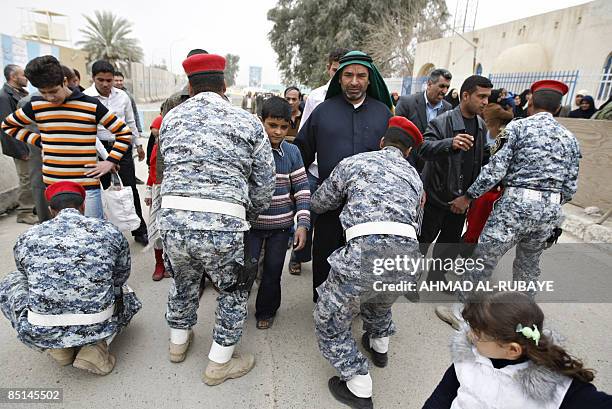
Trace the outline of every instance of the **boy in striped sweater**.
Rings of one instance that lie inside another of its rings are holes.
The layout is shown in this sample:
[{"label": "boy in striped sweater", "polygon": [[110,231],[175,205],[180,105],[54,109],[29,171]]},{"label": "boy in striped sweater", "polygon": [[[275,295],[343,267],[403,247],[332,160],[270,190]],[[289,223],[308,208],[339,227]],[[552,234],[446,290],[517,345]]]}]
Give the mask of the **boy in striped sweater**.
[{"label": "boy in striped sweater", "polygon": [[[41,95],[32,97],[31,101],[7,117],[2,123],[2,130],[10,136],[38,147],[42,149],[43,173],[43,181],[47,186],[60,181],[74,181],[86,189],[85,216],[104,218],[101,202],[99,178],[114,169],[131,144],[131,131],[125,123],[96,99],[85,95],[79,91],[68,88],[67,80],[57,59],[52,56],[43,56],[32,59],[26,66],[25,74],[33,86],[37,87]],[[115,142],[106,160],[98,162],[96,146],[97,124],[102,125],[115,135]],[[29,131],[26,126],[34,123],[38,126],[40,133]]]},{"label": "boy in striped sweater", "polygon": [[284,141],[290,125],[291,115],[291,107],[287,101],[279,97],[271,97],[263,102],[261,119],[271,144],[276,167],[276,187],[270,207],[252,224],[249,234],[249,245],[251,257],[257,264],[262,248],[264,249],[263,271],[256,302],[256,311],[257,329],[270,329],[281,301],[281,279],[290,231],[296,215],[298,226],[294,236],[294,248],[298,250],[303,248],[306,242],[306,234],[310,226],[310,188],[300,152],[297,147]]}]

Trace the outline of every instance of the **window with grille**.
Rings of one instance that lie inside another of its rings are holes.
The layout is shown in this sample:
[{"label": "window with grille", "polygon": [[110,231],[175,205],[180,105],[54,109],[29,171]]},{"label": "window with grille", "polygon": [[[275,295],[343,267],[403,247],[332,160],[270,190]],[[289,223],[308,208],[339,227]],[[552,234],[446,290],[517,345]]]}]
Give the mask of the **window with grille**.
[{"label": "window with grille", "polygon": [[607,57],[603,67],[602,72],[601,78],[597,95],[597,100],[607,100],[610,96],[612,88],[612,52]]}]

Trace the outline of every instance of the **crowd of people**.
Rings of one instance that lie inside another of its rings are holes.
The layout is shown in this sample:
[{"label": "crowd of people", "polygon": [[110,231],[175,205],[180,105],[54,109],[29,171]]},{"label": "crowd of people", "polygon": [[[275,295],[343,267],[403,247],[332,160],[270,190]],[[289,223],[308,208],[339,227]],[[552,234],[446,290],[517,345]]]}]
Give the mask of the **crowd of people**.
[{"label": "crowd of people", "polygon": [[[474,283],[488,281],[501,257],[516,246],[513,280],[533,282],[541,276],[539,261],[548,241],[558,235],[563,206],[576,194],[580,152],[577,138],[554,118],[569,87],[559,81],[542,80],[515,97],[479,74],[467,77],[458,89],[451,89],[452,72],[438,67],[429,74],[425,91],[404,97],[390,93],[372,58],[361,51],[336,48],[326,59],[329,81],[311,92],[304,104],[300,89],[290,85],[281,96],[246,96],[241,107],[234,107],[226,96],[224,57],[193,49],[182,63],[189,83],[163,103],[160,115],[153,121],[147,155],[137,139],[140,133],[133,99],[121,89],[123,76],[104,60],[92,64],[93,86],[81,91],[76,75],[52,56],[36,57],[24,67],[5,70],[12,99],[23,97],[28,79],[39,92],[3,117],[3,142],[26,143],[40,154],[40,190],[49,216],[18,238],[14,251],[17,270],[0,280],[0,307],[24,345],[47,352],[58,362],[104,376],[113,370],[116,360],[108,346],[143,306],[127,282],[131,266],[129,246],[123,234],[104,217],[99,193],[110,185],[110,174],[117,172],[126,186],[131,186],[140,226],[131,232],[136,242],[153,244],[156,262],[153,279],[171,278],[165,318],[169,327],[168,357],[172,363],[185,360],[193,338],[199,303],[207,280],[218,291],[212,340],[202,381],[212,386],[246,375],[255,365],[254,355],[236,350],[247,318],[247,304],[260,268],[255,307],[256,328],[270,330],[281,303],[281,278],[290,242],[289,273],[301,274],[302,264],[311,260],[315,334],[321,353],[339,373],[327,382],[332,396],[352,408],[374,408],[370,362],[381,368],[388,365],[390,340],[396,331],[391,308],[403,292],[382,292],[371,298],[372,285],[367,264],[368,254],[397,249],[415,259],[430,253],[434,259],[476,258],[484,260],[483,269],[468,268],[461,280]],[[452,364],[423,407],[430,409],[492,407],[609,408],[612,397],[595,389],[593,372],[559,346],[547,327],[533,292],[480,294],[459,290],[455,306],[436,306],[436,315],[455,329],[451,347]],[[145,204],[150,207],[148,227],[143,218],[134,173],[133,148],[149,165]],[[437,267],[427,271],[426,281],[446,283],[454,273]],[[363,320],[362,353],[351,329],[357,315]],[[420,276],[397,270],[390,277],[397,282],[417,282]],[[588,97],[583,95],[579,105],[590,112]],[[420,299],[417,291],[403,294],[412,301]]]}]

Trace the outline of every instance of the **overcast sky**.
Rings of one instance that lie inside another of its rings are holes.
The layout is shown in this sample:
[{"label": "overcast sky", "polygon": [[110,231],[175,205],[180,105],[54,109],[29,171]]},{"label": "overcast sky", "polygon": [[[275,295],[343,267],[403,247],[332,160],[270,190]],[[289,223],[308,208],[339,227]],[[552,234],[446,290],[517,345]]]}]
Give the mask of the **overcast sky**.
[{"label": "overcast sky", "polygon": [[[262,79],[265,84],[280,84],[280,76],[276,68],[276,56],[267,39],[267,34],[273,26],[266,18],[268,10],[276,4],[276,0],[193,0],[147,1],[111,0],[91,2],[68,0],[20,0],[14,3],[2,0],[0,7],[1,22],[0,32],[11,35],[20,35],[25,13],[22,8],[44,9],[68,15],[69,19],[71,42],[76,42],[82,38],[79,29],[87,24],[82,14],[93,15],[94,10],[109,10],[133,22],[133,37],[139,40],[144,51],[146,64],[160,63],[163,58],[169,66],[171,61],[174,72],[182,72],[181,61],[191,48],[204,48],[210,52],[222,54],[230,53],[240,55],[240,70],[237,84],[246,84],[248,80],[248,69],[249,65],[262,66]],[[475,28],[481,28],[588,2],[584,0],[479,0]],[[446,0],[449,11],[454,14],[458,0]]]}]

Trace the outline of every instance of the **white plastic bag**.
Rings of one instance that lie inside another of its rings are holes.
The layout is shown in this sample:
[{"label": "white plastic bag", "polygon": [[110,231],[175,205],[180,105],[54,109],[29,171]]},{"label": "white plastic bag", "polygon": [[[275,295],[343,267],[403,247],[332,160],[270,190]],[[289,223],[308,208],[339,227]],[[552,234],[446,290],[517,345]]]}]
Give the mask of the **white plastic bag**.
[{"label": "white plastic bag", "polygon": [[112,223],[121,231],[132,231],[138,229],[141,222],[135,210],[132,188],[128,186],[124,186],[118,174],[112,172],[111,177],[111,183],[108,189],[102,191],[102,198],[103,208],[106,218]]}]

